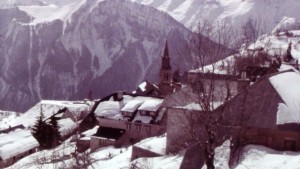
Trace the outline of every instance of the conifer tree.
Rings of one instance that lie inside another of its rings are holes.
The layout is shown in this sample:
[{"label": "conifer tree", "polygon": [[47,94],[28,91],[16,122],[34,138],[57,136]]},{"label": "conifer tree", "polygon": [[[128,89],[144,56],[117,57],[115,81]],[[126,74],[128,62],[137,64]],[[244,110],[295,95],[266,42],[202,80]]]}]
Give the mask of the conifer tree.
[{"label": "conifer tree", "polygon": [[289,44],[285,58],[286,63],[287,62],[290,62],[293,58],[291,52],[292,48],[291,50],[292,45],[291,41]]},{"label": "conifer tree", "polygon": [[36,122],[32,128],[32,133],[33,135],[37,140],[41,146],[42,147],[46,146],[45,145],[46,139],[47,139],[45,135],[45,132],[44,132],[47,127],[47,125],[45,121],[43,121],[44,117],[43,113],[41,112],[39,117],[38,117]]},{"label": "conifer tree", "polygon": [[53,115],[52,117],[51,115],[50,122],[50,134],[49,132],[50,139],[49,139],[51,142],[51,147],[53,147],[59,144],[60,139],[61,141],[61,136],[59,131],[58,122],[57,123],[58,118]]}]

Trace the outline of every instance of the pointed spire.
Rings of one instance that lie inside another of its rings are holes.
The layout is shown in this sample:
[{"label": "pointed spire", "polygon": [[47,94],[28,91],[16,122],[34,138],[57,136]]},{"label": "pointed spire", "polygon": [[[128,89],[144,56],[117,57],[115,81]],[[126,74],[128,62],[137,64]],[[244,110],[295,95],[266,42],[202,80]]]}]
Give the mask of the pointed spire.
[{"label": "pointed spire", "polygon": [[165,46],[165,47],[162,59],[162,65],[161,69],[168,70],[172,69],[171,68],[170,64],[170,60],[168,47],[167,40]]},{"label": "pointed spire", "polygon": [[169,59],[169,55],[168,44],[166,40],[165,46],[164,53],[163,57],[168,57]]}]

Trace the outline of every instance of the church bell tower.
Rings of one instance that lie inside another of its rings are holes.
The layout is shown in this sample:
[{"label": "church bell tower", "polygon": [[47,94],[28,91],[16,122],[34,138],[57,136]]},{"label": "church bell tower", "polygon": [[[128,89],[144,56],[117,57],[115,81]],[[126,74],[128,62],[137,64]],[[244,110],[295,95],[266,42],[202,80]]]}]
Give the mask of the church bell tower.
[{"label": "church bell tower", "polygon": [[168,46],[167,42],[166,42],[164,50],[163,55],[161,58],[162,62],[161,63],[160,74],[160,78],[159,87],[161,91],[165,94],[169,93],[172,87],[171,88],[172,78],[172,71],[170,63],[170,58],[169,53]]}]

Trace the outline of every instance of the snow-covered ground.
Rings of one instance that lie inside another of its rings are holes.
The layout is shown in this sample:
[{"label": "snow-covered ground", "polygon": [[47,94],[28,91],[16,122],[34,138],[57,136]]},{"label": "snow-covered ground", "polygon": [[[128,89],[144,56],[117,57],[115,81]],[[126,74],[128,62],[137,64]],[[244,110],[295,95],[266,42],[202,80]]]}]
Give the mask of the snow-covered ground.
[{"label": "snow-covered ground", "polygon": [[[138,159],[132,162],[130,162],[132,151],[132,146],[128,147],[120,148],[116,148],[112,146],[108,146],[110,147],[101,148],[94,152],[90,154],[90,159],[95,162],[88,168],[114,169],[129,168],[133,164],[137,164],[141,166],[150,165],[154,169],[178,169],[183,159],[183,154],[174,155],[170,155],[159,157],[154,158]],[[31,169],[42,168],[49,169],[55,167],[68,167],[75,163],[71,157],[71,153],[75,152],[75,144],[68,140],[60,146],[52,150],[46,150],[38,152],[24,158],[12,166],[7,168]],[[147,143],[148,144],[159,144],[159,152],[165,152],[165,147],[166,135],[159,137],[155,137],[144,140],[137,144],[143,145]]]},{"label": "snow-covered ground", "polygon": [[249,49],[255,49],[264,48],[265,51],[272,55],[277,55],[281,56],[285,54],[289,44],[290,43],[292,44],[292,48],[291,53],[294,58],[299,59],[300,59],[300,42],[299,44],[300,38],[300,29],[298,30],[291,30],[288,32],[292,35],[286,35],[285,32],[281,32],[277,35],[273,34],[267,34],[262,36],[253,44],[249,46]]},{"label": "snow-covered ground", "polygon": [[243,149],[243,153],[240,160],[238,164],[234,169],[299,169],[300,167],[300,153],[298,152],[282,152],[276,151],[262,146],[258,146],[250,145],[248,146],[247,146]]}]

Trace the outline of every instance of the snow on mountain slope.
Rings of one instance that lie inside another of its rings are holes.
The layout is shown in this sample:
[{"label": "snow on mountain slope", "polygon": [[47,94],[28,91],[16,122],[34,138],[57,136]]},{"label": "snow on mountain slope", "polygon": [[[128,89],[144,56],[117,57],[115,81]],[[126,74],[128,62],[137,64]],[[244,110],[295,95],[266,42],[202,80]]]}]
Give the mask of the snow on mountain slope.
[{"label": "snow on mountain slope", "polygon": [[45,2],[44,2],[40,0],[1,0],[0,3],[0,9],[5,8],[11,8],[19,6],[27,6],[36,5],[41,6],[45,5]]},{"label": "snow on mountain slope", "polygon": [[66,22],[70,19],[71,15],[76,11],[84,4],[86,3],[86,0],[77,0],[67,5],[61,6],[52,5],[36,6],[19,6],[19,8],[20,10],[25,12],[30,15],[33,19],[32,20],[29,24],[35,25],[40,23],[51,22],[58,19],[63,21]]},{"label": "snow on mountain slope", "polygon": [[225,23],[229,24],[231,29],[238,29],[247,22],[248,18],[254,18],[263,30],[263,32],[271,32],[278,23],[284,17],[291,17],[295,18],[299,20],[300,16],[298,13],[298,9],[300,8],[300,2],[296,0],[284,0],[286,1],[278,0],[184,0],[186,1],[178,0],[163,0],[165,1],[157,0],[129,0],[131,1],[147,5],[150,5],[169,14],[178,21],[182,23],[187,27],[194,30],[197,28],[197,23],[201,20],[207,20],[213,22]]},{"label": "snow on mountain slope", "polygon": [[[48,5],[63,6],[68,5],[72,3],[77,0],[1,0],[0,3],[0,9],[7,8],[12,8],[22,6],[41,6]],[[82,1],[84,0],[80,0],[78,1]]]}]

